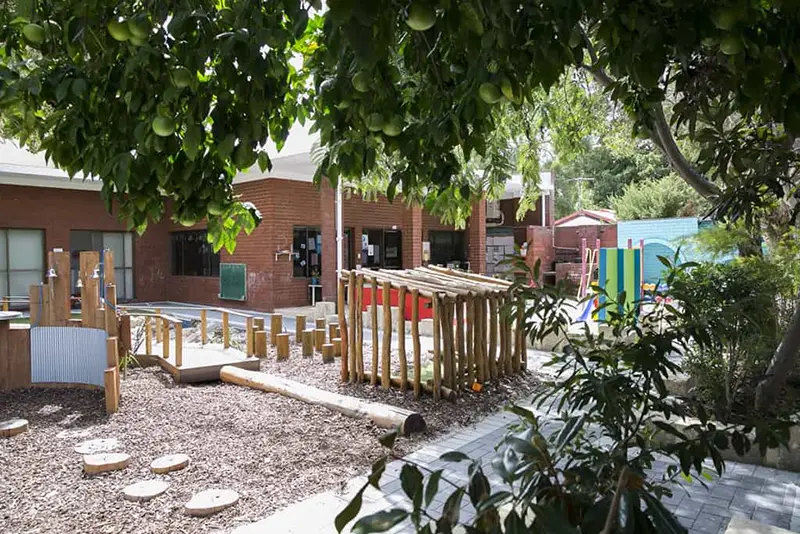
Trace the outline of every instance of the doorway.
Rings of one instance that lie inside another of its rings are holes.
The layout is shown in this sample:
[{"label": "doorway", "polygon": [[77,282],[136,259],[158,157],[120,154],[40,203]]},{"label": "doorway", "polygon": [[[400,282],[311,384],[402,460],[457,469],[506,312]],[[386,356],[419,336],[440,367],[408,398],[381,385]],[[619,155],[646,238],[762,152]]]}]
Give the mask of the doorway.
[{"label": "doorway", "polygon": [[402,235],[401,230],[363,229],[361,239],[361,266],[371,268],[402,269]]}]

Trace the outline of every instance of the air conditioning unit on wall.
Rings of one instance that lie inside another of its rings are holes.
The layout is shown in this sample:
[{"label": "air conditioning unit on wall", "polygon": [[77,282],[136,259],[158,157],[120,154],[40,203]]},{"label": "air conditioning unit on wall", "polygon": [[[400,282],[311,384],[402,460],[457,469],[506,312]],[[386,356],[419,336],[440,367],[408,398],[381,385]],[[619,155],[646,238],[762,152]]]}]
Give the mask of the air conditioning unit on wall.
[{"label": "air conditioning unit on wall", "polygon": [[501,226],[504,221],[504,216],[500,207],[500,200],[492,200],[486,202],[486,226],[489,227]]}]

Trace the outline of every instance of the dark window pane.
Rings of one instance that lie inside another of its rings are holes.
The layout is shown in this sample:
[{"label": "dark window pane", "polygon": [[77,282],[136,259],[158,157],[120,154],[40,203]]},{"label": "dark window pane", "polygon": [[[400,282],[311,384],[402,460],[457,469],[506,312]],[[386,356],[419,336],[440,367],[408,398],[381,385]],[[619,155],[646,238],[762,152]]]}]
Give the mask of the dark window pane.
[{"label": "dark window pane", "polygon": [[292,250],[294,254],[293,263],[293,277],[316,277],[320,276],[321,270],[321,233],[318,228],[306,227],[295,227],[293,230],[293,246]]},{"label": "dark window pane", "polygon": [[431,231],[429,234],[431,253],[430,263],[444,265],[451,262],[462,262],[466,261],[466,244],[465,233],[460,231]]},{"label": "dark window pane", "polygon": [[207,241],[207,231],[192,231],[190,232],[179,232],[171,234],[172,248],[172,274],[179,276],[219,276],[220,257],[218,253],[214,253],[212,245]]}]

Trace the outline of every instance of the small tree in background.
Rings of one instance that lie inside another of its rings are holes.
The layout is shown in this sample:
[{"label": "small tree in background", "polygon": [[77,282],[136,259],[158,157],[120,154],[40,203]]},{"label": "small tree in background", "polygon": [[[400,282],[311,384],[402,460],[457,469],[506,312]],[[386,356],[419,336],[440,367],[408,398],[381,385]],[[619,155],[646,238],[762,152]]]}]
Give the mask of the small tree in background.
[{"label": "small tree in background", "polygon": [[660,179],[651,179],[626,185],[621,195],[611,199],[611,206],[615,210],[618,220],[631,220],[661,218],[701,216],[708,212],[711,205],[684,181],[674,174],[669,174],[665,177]]}]

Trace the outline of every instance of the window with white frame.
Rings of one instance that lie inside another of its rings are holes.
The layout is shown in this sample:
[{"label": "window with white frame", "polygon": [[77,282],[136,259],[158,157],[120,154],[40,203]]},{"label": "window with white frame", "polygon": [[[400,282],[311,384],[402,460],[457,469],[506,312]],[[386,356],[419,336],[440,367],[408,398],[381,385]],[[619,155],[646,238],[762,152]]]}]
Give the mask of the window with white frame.
[{"label": "window with white frame", "polygon": [[29,286],[41,283],[43,279],[45,266],[45,254],[44,231],[36,229],[0,229],[0,296],[27,296],[29,292]]},{"label": "window with white frame", "polygon": [[133,245],[133,234],[129,232],[106,232],[74,230],[70,234],[70,242],[72,277],[72,290],[74,294],[78,291],[76,287],[80,253],[82,251],[102,251],[108,249],[112,250],[114,266],[117,300],[130,300],[134,298]]}]

